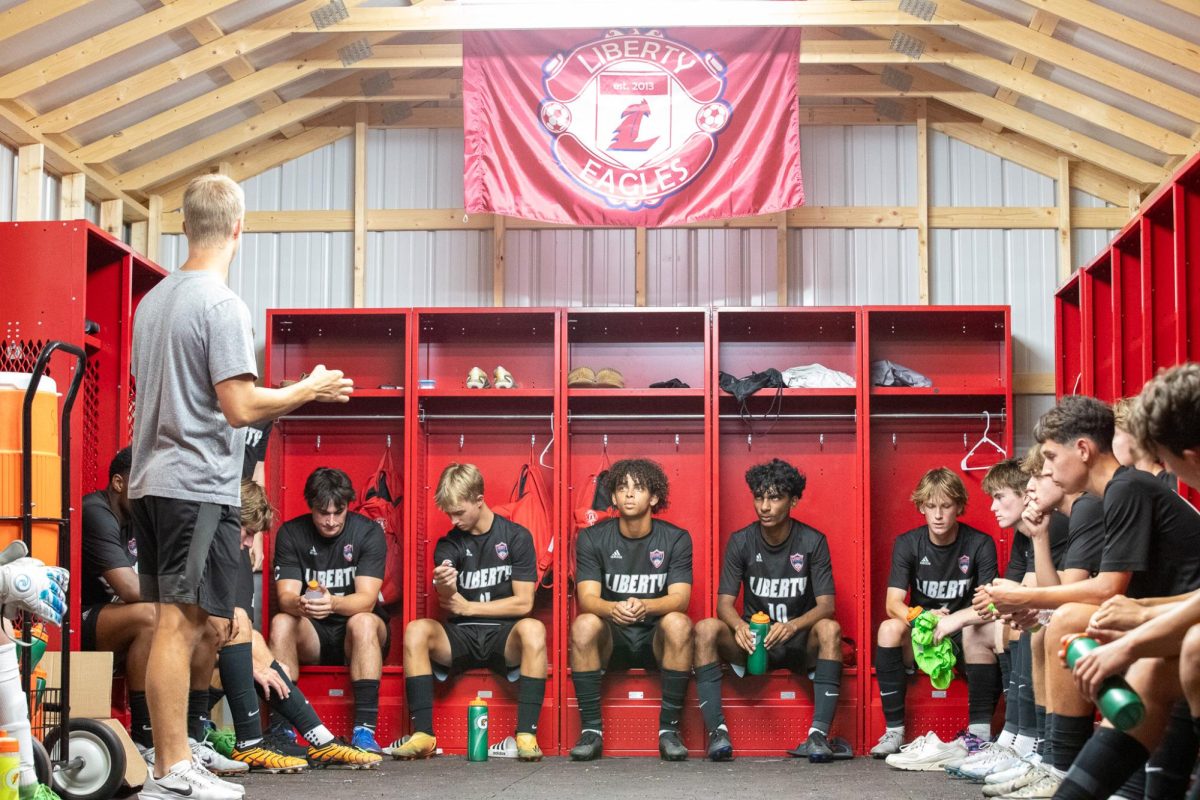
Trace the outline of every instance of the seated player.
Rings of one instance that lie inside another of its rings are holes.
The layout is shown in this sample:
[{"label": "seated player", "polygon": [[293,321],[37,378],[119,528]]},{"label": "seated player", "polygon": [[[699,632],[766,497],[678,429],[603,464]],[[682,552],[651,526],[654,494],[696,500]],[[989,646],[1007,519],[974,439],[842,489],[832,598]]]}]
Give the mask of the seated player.
[{"label": "seated player", "polygon": [[[123,663],[128,687],[131,718],[131,736],[149,762],[154,760],[152,729],[145,690],[147,662],[156,619],[156,604],[142,602],[137,567],[137,547],[130,525],[130,509],[127,488],[131,462],[131,448],[121,449],[110,462],[108,486],[85,496],[82,505],[82,571],[80,583],[82,607],[81,649],[113,652],[119,664]],[[246,773],[248,767],[218,754],[205,739],[203,721],[206,716],[211,663],[218,640],[218,632],[211,626],[194,655],[187,714],[189,739],[194,755],[215,775],[234,775]]]},{"label": "seated player", "polygon": [[[311,764],[316,767],[361,769],[377,766],[383,757],[349,745],[335,737],[323,724],[303,694],[275,658],[261,635],[250,622],[253,593],[251,565],[248,559],[241,559],[233,638],[218,653],[218,667],[221,689],[210,691],[210,705],[223,696],[228,702],[234,727],[233,740],[222,750],[222,741],[213,743],[235,761],[246,764],[251,770],[272,773],[294,773],[303,771]],[[275,515],[260,484],[244,479],[241,485],[242,549],[249,549],[256,535],[270,528]],[[260,694],[268,701],[277,724],[267,735],[263,735],[259,701]],[[290,732],[297,728],[304,734],[306,746],[298,746]]]},{"label": "seated player", "polygon": [[1166,469],[1194,490],[1200,491],[1200,363],[1186,363],[1162,372],[1146,384],[1133,407],[1129,420],[1130,430],[1142,449],[1150,453],[1165,465]]},{"label": "seated player", "polygon": [[1133,410],[1137,398],[1129,397],[1120,399],[1113,404],[1114,421],[1113,453],[1120,465],[1145,471],[1156,477],[1173,491],[1178,489],[1178,478],[1165,468],[1162,462],[1153,454],[1144,449],[1130,430]]},{"label": "seated player", "polygon": [[580,531],[576,546],[576,601],[579,613],[571,624],[570,658],[581,717],[581,735],[569,754],[574,761],[594,760],[602,755],[601,679],[604,669],[661,668],[662,696],[659,726],[659,752],[663,760],[680,761],[687,759],[687,750],[679,735],[679,722],[693,658],[693,626],[687,614],[692,585],[692,544],[689,532],[652,516],[668,507],[668,481],[659,463],[644,459],[626,459],[613,464],[607,475],[607,488],[619,516]]},{"label": "seated player", "polygon": [[349,477],[342,470],[319,467],[307,479],[303,494],[311,513],[287,521],[277,532],[274,550],[275,585],[279,611],[271,618],[270,647],[289,675],[299,675],[299,664],[348,665],[354,698],[354,726],[351,745],[372,753],[383,753],[373,735],[377,724],[379,689],[383,662],[389,646],[388,617],[378,600],[386,562],[386,539],[378,525],[347,509],[355,494]]},{"label": "seated player", "polygon": [[450,463],[440,475],[434,502],[450,519],[454,528],[438,540],[433,553],[433,585],[446,620],[420,619],[408,623],[404,634],[406,690],[413,734],[391,745],[392,756],[405,760],[430,757],[437,751],[433,720],[433,673],[443,680],[451,674],[478,667],[490,668],[515,680],[519,668],[518,711],[515,735],[516,756],[522,761],[539,761],[543,757],[535,735],[544,700],[547,671],[546,631],[542,621],[528,617],[535,603],[537,557],[531,533],[525,528],[493,512],[484,499],[484,479],[475,465]]},{"label": "seated player", "polygon": [[[1001,688],[994,643],[993,623],[982,619],[970,605],[976,588],[995,579],[997,572],[996,546],[991,537],[959,521],[967,502],[966,490],[959,476],[948,468],[935,468],[924,474],[910,498],[927,523],[900,536],[895,540],[886,598],[887,617],[878,629],[876,665],[886,729],[871,753],[876,758],[888,757],[889,766],[904,769],[934,769],[963,756],[991,737],[990,722]],[[905,738],[905,700],[908,670],[913,662],[910,611],[917,606],[940,616],[934,635],[936,643],[950,636],[958,663],[963,663],[968,686],[969,732],[962,740],[943,743],[933,733],[922,737],[920,745],[899,753]]]},{"label": "seated player", "polygon": [[[725,550],[717,599],[717,618],[703,620],[695,626],[695,674],[701,710],[709,737],[707,756],[713,761],[733,758],[733,748],[722,711],[720,658],[728,662],[739,677],[744,676],[747,657],[755,648],[748,621],[757,611],[767,614],[773,622],[764,640],[770,669],[786,668],[803,675],[813,670],[814,715],[808,735],[795,750],[815,763],[832,761],[833,753],[827,738],[837,706],[842,672],[841,629],[834,617],[835,593],[829,549],[825,535],[790,516],[803,494],[807,478],[788,462],[777,459],[751,467],[744,475],[753,497],[757,521],[731,535]],[[739,592],[743,592],[743,607],[740,616],[735,607]]]}]

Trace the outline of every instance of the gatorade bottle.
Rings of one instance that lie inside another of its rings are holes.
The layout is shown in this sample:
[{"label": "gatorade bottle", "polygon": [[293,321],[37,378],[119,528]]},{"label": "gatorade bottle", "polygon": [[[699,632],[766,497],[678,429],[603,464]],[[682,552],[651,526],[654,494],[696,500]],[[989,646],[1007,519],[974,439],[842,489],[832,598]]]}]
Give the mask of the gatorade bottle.
[{"label": "gatorade bottle", "polygon": [[468,705],[468,760],[474,762],[488,761],[488,708],[486,700],[477,696],[474,700],[470,701]]},{"label": "gatorade bottle", "polygon": [[48,635],[44,624],[40,622],[33,624],[31,631],[31,667],[37,667],[47,648],[48,640]]},{"label": "gatorade bottle", "polygon": [[[1145,712],[1144,704],[1137,694],[1120,675],[1112,675],[1102,683],[1098,699],[1098,706],[1104,718],[1110,721],[1118,730],[1125,731],[1137,726],[1143,719]],[[1063,636],[1061,644],[1068,667],[1073,669],[1077,661],[1101,645],[1093,639],[1080,634]]]},{"label": "gatorade bottle", "polygon": [[20,762],[18,741],[14,738],[10,738],[4,731],[0,731],[0,800],[19,800]]},{"label": "gatorade bottle", "polygon": [[317,600],[321,598],[324,593],[322,588],[318,582],[314,580],[308,580],[304,598],[310,600]]},{"label": "gatorade bottle", "polygon": [[750,674],[761,675],[767,671],[768,661],[767,651],[765,647],[765,639],[771,625],[771,618],[761,611],[756,613],[750,618],[749,627],[754,643],[754,650],[750,654],[747,660],[747,670]]}]

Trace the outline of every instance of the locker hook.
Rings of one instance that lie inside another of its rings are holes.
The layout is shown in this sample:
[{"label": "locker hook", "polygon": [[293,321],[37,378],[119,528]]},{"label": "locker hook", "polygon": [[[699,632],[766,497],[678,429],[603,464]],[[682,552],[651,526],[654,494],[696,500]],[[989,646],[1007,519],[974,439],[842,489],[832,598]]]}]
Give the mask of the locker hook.
[{"label": "locker hook", "polygon": [[608,442],[608,434],[603,434],[603,451],[607,456]]},{"label": "locker hook", "polygon": [[823,453],[824,445],[824,433],[819,433],[819,448]]},{"label": "locker hook", "polygon": [[320,452],[321,446],[321,436],[319,433],[316,438],[316,450]]},{"label": "locker hook", "polygon": [[392,438],[390,433],[386,437],[386,447],[387,449],[391,449],[392,445]]},{"label": "locker hook", "polygon": [[963,436],[963,446],[964,450],[968,448],[969,446],[967,438],[967,435],[964,431]]},{"label": "locker hook", "polygon": [[531,434],[531,448],[535,447],[536,445],[536,434]]},{"label": "locker hook", "polygon": [[465,436],[462,434],[460,434],[459,439],[459,452],[463,451],[465,440]]},{"label": "locker hook", "polygon": [[677,453],[679,451],[680,443],[680,437],[678,433],[674,434],[674,439],[675,449]]},{"label": "locker hook", "polygon": [[752,449],[753,435],[754,434],[750,433],[747,436],[746,440],[748,451],[749,453]]},{"label": "locker hook", "polygon": [[892,439],[892,444],[894,451],[897,447],[897,436],[894,432],[891,437]]}]

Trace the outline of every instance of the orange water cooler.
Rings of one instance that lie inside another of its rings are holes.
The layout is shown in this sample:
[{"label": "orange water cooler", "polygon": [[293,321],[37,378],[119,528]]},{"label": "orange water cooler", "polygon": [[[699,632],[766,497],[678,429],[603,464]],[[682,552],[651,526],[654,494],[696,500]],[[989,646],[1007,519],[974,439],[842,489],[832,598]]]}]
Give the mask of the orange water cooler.
[{"label": "orange water cooler", "polygon": [[[0,372],[0,548],[21,536],[21,522],[13,519],[22,516],[22,411],[25,394],[32,376],[27,373]],[[58,518],[62,516],[61,459],[59,445],[59,411],[57,386],[51,378],[41,377],[32,407],[32,513],[35,518]],[[58,524],[51,522],[33,523],[32,555],[48,564],[57,564],[58,546]]]}]

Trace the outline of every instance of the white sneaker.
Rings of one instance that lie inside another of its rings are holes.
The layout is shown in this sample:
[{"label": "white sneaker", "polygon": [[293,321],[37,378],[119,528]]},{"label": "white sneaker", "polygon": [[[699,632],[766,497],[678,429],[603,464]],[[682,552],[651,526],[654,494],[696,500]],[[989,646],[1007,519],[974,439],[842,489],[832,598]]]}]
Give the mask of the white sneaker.
[{"label": "white sneaker", "polygon": [[1042,766],[1041,756],[1033,753],[1008,769],[991,773],[984,780],[985,784],[992,785],[1005,783],[1022,776],[1034,768]]},{"label": "white sneaker", "polygon": [[1043,800],[1051,800],[1064,780],[1056,774],[1048,770],[1042,772],[1040,777],[1036,780],[1007,794],[1001,796],[1002,800],[1024,800],[1028,799]]},{"label": "white sneaker", "polygon": [[1022,762],[1021,758],[1013,749],[993,744],[988,745],[973,757],[959,767],[959,773],[963,778],[976,783],[981,783],[989,775],[995,772],[1002,772]]},{"label": "white sneaker", "polygon": [[249,765],[243,762],[235,761],[226,757],[215,751],[207,740],[198,742],[189,738],[189,745],[196,761],[211,773],[218,776],[246,775],[249,771]]},{"label": "white sneaker", "polygon": [[497,758],[516,759],[518,755],[515,737],[509,736],[489,747],[488,754],[489,758]]},{"label": "white sneaker", "polygon": [[967,752],[965,746],[957,740],[950,742],[942,742],[934,732],[930,731],[907,745],[903,746],[898,753],[888,756],[885,762],[890,766],[897,769],[913,771],[942,771],[946,763],[965,756]]},{"label": "white sneaker", "polygon": [[1049,770],[1041,766],[1031,766],[1030,768],[1005,782],[991,784],[985,783],[983,794],[987,797],[1002,797],[1018,790],[1038,780],[1045,774],[1049,773]]},{"label": "white sneaker", "polygon": [[186,761],[178,763],[163,777],[155,778],[151,769],[138,796],[140,800],[179,800],[183,798],[190,800],[241,800],[243,795],[232,791],[217,783],[201,768],[196,765],[194,761]]},{"label": "white sneaker", "polygon": [[871,756],[875,758],[883,758],[898,753],[904,745],[904,734],[902,730],[889,729],[885,729],[878,742],[870,751]]}]

